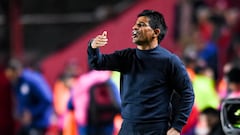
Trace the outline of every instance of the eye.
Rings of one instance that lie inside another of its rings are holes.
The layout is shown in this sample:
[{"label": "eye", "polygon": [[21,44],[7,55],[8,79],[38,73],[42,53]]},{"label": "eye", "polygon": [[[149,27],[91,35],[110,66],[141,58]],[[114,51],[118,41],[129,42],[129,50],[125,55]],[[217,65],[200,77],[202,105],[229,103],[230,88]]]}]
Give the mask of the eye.
[{"label": "eye", "polygon": [[138,23],[137,26],[138,27],[145,27],[150,26],[146,24],[141,22],[142,23]]}]

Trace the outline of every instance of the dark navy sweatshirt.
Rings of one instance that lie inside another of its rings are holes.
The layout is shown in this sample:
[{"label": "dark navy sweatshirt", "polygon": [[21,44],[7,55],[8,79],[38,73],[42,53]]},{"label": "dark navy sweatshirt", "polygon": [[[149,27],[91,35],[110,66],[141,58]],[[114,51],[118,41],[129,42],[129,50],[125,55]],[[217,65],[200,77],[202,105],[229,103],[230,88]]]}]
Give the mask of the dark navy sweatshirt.
[{"label": "dark navy sweatshirt", "polygon": [[121,112],[123,119],[126,121],[137,123],[160,122],[165,122],[169,121],[171,109],[170,104],[171,95],[174,90],[179,93],[180,97],[178,106],[175,114],[172,121],[171,126],[180,131],[185,124],[190,113],[194,102],[194,94],[192,86],[184,65],[178,57],[172,53],[165,49],[160,46],[150,50],[129,49],[125,49],[120,51],[116,51],[111,54],[101,54],[99,49],[93,49],[89,42],[88,51],[88,60],[90,68],[98,70],[106,70],[119,71],[121,74],[120,82],[121,106],[122,104]]}]

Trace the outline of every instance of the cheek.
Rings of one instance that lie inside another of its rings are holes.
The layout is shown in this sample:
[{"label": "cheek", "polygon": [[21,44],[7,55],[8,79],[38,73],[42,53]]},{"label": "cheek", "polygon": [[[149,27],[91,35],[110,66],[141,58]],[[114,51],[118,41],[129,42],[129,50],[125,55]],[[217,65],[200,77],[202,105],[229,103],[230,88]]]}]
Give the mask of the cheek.
[{"label": "cheek", "polygon": [[142,40],[147,41],[145,40],[150,41],[153,39],[154,35],[153,31],[150,29],[143,29],[140,31],[139,38],[138,40]]},{"label": "cheek", "polygon": [[146,31],[146,38],[150,40],[154,38],[154,33],[152,31],[148,31],[147,33]]}]

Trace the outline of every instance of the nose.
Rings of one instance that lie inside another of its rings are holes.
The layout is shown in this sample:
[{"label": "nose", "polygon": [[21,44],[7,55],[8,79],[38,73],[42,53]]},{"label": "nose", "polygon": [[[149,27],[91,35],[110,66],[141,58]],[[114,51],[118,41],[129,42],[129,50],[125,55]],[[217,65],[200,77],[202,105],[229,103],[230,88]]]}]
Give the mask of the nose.
[{"label": "nose", "polygon": [[134,30],[136,30],[137,29],[137,25],[135,23],[132,28]]}]

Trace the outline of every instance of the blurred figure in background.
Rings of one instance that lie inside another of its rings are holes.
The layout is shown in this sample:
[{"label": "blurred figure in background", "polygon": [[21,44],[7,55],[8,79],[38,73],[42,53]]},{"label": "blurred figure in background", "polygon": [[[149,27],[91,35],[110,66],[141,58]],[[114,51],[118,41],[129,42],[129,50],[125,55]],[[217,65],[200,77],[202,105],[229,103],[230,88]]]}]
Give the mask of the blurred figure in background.
[{"label": "blurred figure in background", "polygon": [[208,31],[206,32],[203,30],[201,31],[200,29],[204,29],[203,28],[199,28],[199,30],[198,30],[194,31],[192,36],[195,48],[198,56],[200,60],[202,60],[206,65],[208,67],[212,70],[213,75],[213,79],[216,80],[217,80],[218,76],[218,50],[216,44],[212,41],[210,40],[209,36],[205,36],[208,35],[210,35]]},{"label": "blurred figure in background", "polygon": [[205,109],[201,112],[199,119],[200,119],[200,122],[202,122],[206,123],[206,128],[205,126],[206,130],[204,131],[207,131],[205,135],[225,135],[225,132],[224,134],[220,119],[220,111],[217,109],[215,109],[210,107]]},{"label": "blurred figure in background", "polygon": [[119,109],[120,103],[118,99],[120,99],[117,87],[110,78],[111,78],[111,71],[98,71],[92,70],[87,73],[81,75],[72,88],[72,98],[68,107],[74,111],[75,117],[77,122],[78,132],[79,135],[112,135],[114,132],[114,124],[113,122],[115,115],[119,113]]},{"label": "blurred figure in background", "polygon": [[52,115],[53,111],[52,102],[52,95],[51,90],[48,84],[43,76],[38,72],[29,69],[25,69],[22,64],[21,62],[16,59],[11,59],[8,64],[6,68],[6,72],[5,72],[7,77],[11,82],[16,104],[15,110],[17,122],[18,120],[20,124],[20,127],[17,133],[19,135],[44,135],[47,131],[51,123],[50,119]]},{"label": "blurred figure in background", "polygon": [[[71,96],[71,89],[76,79],[80,74],[81,73],[81,69],[79,64],[76,60],[72,59],[66,63],[62,73],[59,76],[54,85],[53,90],[53,100],[54,110],[57,116],[57,120],[58,126],[59,134],[63,134],[64,118],[67,114],[68,115],[72,114],[69,112],[67,112],[67,105],[69,100]],[[70,116],[66,116],[68,117]]]},{"label": "blurred figure in background", "polygon": [[228,73],[227,74],[227,78],[230,91],[229,96],[228,94],[227,98],[240,98],[240,69],[239,65],[235,65],[237,66],[232,67]]},{"label": "blurred figure in background", "polygon": [[220,105],[220,101],[217,92],[215,88],[215,81],[213,76],[213,72],[205,63],[205,62],[200,60],[195,68],[196,75],[193,81],[193,85],[195,96],[196,94],[195,102],[200,112],[207,108],[207,107],[211,107],[217,109]]},{"label": "blurred figure in background", "polygon": [[217,85],[217,90],[219,97],[221,101],[226,98],[230,91],[228,85],[227,78],[227,74],[231,69],[233,65],[233,63],[230,62],[226,63],[223,67],[223,77],[222,77]]}]

